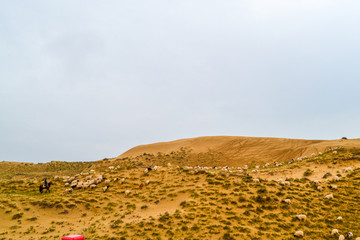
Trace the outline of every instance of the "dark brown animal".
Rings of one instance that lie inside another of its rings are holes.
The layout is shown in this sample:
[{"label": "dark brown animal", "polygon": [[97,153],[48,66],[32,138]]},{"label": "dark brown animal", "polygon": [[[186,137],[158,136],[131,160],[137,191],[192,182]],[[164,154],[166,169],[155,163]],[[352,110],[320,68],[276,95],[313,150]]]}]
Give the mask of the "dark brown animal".
[{"label": "dark brown animal", "polygon": [[50,187],[52,184],[52,182],[49,182],[47,186],[47,187],[44,185],[40,185],[39,188],[40,193],[43,193],[44,190],[46,190],[46,192],[50,192]]}]

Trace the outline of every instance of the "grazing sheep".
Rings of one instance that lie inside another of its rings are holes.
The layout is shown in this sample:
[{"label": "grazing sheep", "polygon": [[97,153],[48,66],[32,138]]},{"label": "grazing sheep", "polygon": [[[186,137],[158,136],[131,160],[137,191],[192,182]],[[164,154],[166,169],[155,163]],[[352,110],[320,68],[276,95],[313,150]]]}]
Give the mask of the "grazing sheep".
[{"label": "grazing sheep", "polygon": [[343,219],[340,215],[337,219],[338,221],[342,221]]},{"label": "grazing sheep", "polygon": [[72,193],[73,189],[71,188],[67,188],[69,189],[65,189],[65,193],[70,193],[68,194]]},{"label": "grazing sheep", "polygon": [[331,231],[331,235],[335,236],[333,235],[339,235],[339,233],[338,229],[334,229]]},{"label": "grazing sheep", "polygon": [[340,235],[338,239],[339,240],[344,240],[345,239],[344,235]]},{"label": "grazing sheep", "polygon": [[345,236],[346,239],[351,239],[353,237],[353,233],[352,232],[348,232]]},{"label": "grazing sheep", "polygon": [[115,178],[114,177],[113,182],[115,182],[119,181],[119,178]]},{"label": "grazing sheep", "polygon": [[287,204],[291,204],[291,200],[289,199],[285,199],[283,200],[282,201],[282,202]]},{"label": "grazing sheep", "polygon": [[65,183],[65,186],[69,186],[70,184],[69,183]]},{"label": "grazing sheep", "polygon": [[158,168],[158,166],[154,166],[153,169],[155,172]]},{"label": "grazing sheep", "polygon": [[106,179],[108,180],[104,180],[106,181],[103,183],[108,184],[112,181],[110,179]]},{"label": "grazing sheep", "polygon": [[339,153],[336,151],[331,152],[334,154],[335,154]]},{"label": "grazing sheep", "polygon": [[147,167],[144,171],[144,174],[148,173],[149,171]]},{"label": "grazing sheep", "polygon": [[326,199],[333,199],[333,197],[334,199],[333,194],[329,194],[324,197]]},{"label": "grazing sheep", "polygon": [[146,180],[145,183],[147,186],[150,182],[150,180]]},{"label": "grazing sheep", "polygon": [[360,237],[358,237],[354,240],[360,240]]},{"label": "grazing sheep", "polygon": [[106,192],[110,186],[108,185],[104,187],[103,188],[103,192]]},{"label": "grazing sheep", "polygon": [[304,232],[302,231],[297,231],[294,233],[294,237],[303,237],[304,236]]},{"label": "grazing sheep", "polygon": [[255,169],[251,171],[254,173],[256,173],[258,171]]},{"label": "grazing sheep", "polygon": [[78,184],[76,185],[72,185],[79,189],[81,189],[83,186],[84,182],[78,182]]},{"label": "grazing sheep", "polygon": [[130,190],[126,190],[125,193],[126,197],[127,196],[131,194],[131,191]]},{"label": "grazing sheep", "polygon": [[337,185],[330,185],[329,188],[333,190],[337,190]]},{"label": "grazing sheep", "polygon": [[252,180],[254,181],[252,182],[256,183],[260,183],[260,180],[257,178],[256,178]]},{"label": "grazing sheep", "polygon": [[332,180],[335,181],[340,181],[339,177],[338,176],[334,176]]},{"label": "grazing sheep", "polygon": [[345,169],[344,170],[345,173],[350,172],[352,172],[353,171],[351,167],[348,167]]},{"label": "grazing sheep", "polygon": [[301,221],[306,221],[307,218],[305,214],[299,214],[301,215],[296,215],[296,218]]},{"label": "grazing sheep", "polygon": [[323,187],[321,186],[317,186],[317,190],[320,191],[324,190],[323,189]]},{"label": "grazing sheep", "polygon": [[125,178],[123,178],[120,180],[120,184],[123,184],[125,182]]},{"label": "grazing sheep", "polygon": [[319,180],[314,180],[313,182],[315,186],[317,186],[322,182]]},{"label": "grazing sheep", "polygon": [[90,187],[90,189],[92,189],[96,188],[97,185],[95,184],[91,184]]},{"label": "grazing sheep", "polygon": [[325,179],[333,175],[329,172],[328,172],[322,177]]},{"label": "grazing sheep", "polygon": [[112,166],[107,167],[111,170],[115,170],[113,169],[116,167]]},{"label": "grazing sheep", "polygon": [[290,182],[288,181],[282,181],[278,183],[281,185],[284,186],[290,186]]}]

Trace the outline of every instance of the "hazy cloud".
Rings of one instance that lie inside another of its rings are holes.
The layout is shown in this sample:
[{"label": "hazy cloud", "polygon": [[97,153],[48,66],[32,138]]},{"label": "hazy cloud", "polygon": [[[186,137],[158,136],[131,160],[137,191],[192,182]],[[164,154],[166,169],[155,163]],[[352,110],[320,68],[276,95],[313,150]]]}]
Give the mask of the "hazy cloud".
[{"label": "hazy cloud", "polygon": [[94,160],[118,155],[131,147],[141,144],[207,135],[261,136],[318,139],[331,139],[346,136],[350,138],[358,137],[360,114],[357,110],[360,72],[360,32],[358,28],[360,3],[356,1],[221,1],[62,1],[54,2],[9,0],[0,2],[0,147],[0,160],[44,162],[54,160]]}]

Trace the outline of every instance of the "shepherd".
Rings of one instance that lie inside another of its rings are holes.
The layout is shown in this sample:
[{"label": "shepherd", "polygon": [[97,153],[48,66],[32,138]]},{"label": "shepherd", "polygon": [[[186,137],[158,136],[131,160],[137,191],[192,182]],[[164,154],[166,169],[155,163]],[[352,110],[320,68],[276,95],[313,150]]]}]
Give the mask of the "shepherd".
[{"label": "shepherd", "polygon": [[40,193],[43,193],[43,190],[46,189],[46,192],[50,192],[50,187],[52,184],[52,182],[49,182],[48,184],[47,179],[46,177],[44,180],[44,185],[40,185],[39,188]]}]

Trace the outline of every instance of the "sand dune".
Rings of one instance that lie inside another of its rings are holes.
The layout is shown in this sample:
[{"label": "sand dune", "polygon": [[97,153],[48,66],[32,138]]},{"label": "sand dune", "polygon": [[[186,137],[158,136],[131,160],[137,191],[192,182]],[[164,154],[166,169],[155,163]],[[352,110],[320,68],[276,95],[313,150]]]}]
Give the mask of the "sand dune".
[{"label": "sand dune", "polygon": [[324,151],[330,147],[343,146],[348,148],[355,147],[360,147],[360,139],[350,139],[346,140],[342,139],[336,140],[309,140],[297,139],[275,138],[249,137],[227,136],[212,136],[208,137],[202,137],[183,139],[167,142],[162,142],[137,146],[120,155],[118,158],[135,157],[143,154],[144,153],[156,154],[159,152],[167,154],[173,151],[178,151],[181,147],[191,149],[193,153],[201,153],[211,151],[222,153],[227,159],[228,164],[236,165],[247,164],[254,162],[260,163],[277,161],[282,162],[294,158]]}]

